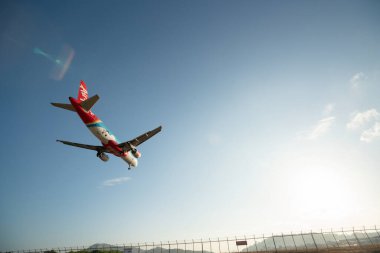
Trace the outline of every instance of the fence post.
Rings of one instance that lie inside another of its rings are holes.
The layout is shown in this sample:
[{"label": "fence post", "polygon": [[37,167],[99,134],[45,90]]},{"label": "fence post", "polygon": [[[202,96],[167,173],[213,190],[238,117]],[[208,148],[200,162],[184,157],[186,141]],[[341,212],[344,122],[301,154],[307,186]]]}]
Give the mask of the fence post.
[{"label": "fence post", "polygon": [[293,233],[291,231],[291,235],[295,248],[297,252],[298,250],[298,249],[294,239]]},{"label": "fence post", "polygon": [[264,234],[263,235],[263,240],[265,247],[267,253],[268,251],[268,250],[265,239]]},{"label": "fence post", "polygon": [[315,238],[314,238],[312,230],[310,231],[311,233],[310,234],[312,238],[314,244],[317,250],[318,250],[318,247],[315,241]]},{"label": "fence post", "polygon": [[362,244],[361,244],[359,239],[357,237],[355,233],[355,229],[353,226],[353,234],[360,248],[363,249],[363,248]]},{"label": "fence post", "polygon": [[321,228],[321,235],[325,243],[327,250],[329,248],[327,244],[326,240],[324,236],[323,230]]},{"label": "fence post", "polygon": [[239,253],[239,248],[237,244],[236,243],[238,240],[236,236],[235,237],[235,244],[237,249],[237,253]]},{"label": "fence post", "polygon": [[308,249],[308,248],[306,244],[305,240],[303,236],[303,232],[301,230],[301,234],[300,234],[302,239],[304,243],[304,245],[306,249],[307,251]]},{"label": "fence post", "polygon": [[281,235],[285,248],[286,252],[287,251],[287,247],[285,242],[283,232]]},{"label": "fence post", "polygon": [[277,248],[274,237],[273,233],[272,232],[272,238],[274,245],[276,253],[277,252]]},{"label": "fence post", "polygon": [[257,253],[258,251],[256,239],[254,234],[253,236],[254,242],[256,250]]},{"label": "fence post", "polygon": [[246,252],[248,253],[248,242],[246,236],[244,234],[244,238],[247,243],[246,248]]},{"label": "fence post", "polygon": [[347,243],[349,248],[351,248],[351,246],[347,239],[347,238],[343,229],[343,226],[342,228],[342,232]]},{"label": "fence post", "polygon": [[379,237],[380,237],[380,235],[376,226],[375,224],[375,230]]},{"label": "fence post", "polygon": [[229,242],[229,238],[227,236],[227,240],[228,252],[230,253]]},{"label": "fence post", "polygon": [[373,248],[374,244],[371,239],[368,235],[366,231],[365,227],[362,228],[365,230],[363,230],[365,234],[370,242]]},{"label": "fence post", "polygon": [[331,229],[331,233],[334,239],[336,244],[338,247],[339,249],[340,245],[335,236],[335,232],[334,234],[333,229]]}]

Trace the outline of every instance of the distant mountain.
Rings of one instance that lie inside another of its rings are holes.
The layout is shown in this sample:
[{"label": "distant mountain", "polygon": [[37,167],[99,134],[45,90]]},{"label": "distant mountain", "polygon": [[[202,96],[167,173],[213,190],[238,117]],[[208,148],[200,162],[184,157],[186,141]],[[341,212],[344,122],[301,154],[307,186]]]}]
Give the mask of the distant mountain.
[{"label": "distant mountain", "polygon": [[304,249],[323,248],[327,246],[330,247],[338,247],[366,245],[379,244],[380,242],[380,236],[374,233],[370,234],[356,233],[357,232],[349,234],[337,233],[323,233],[323,237],[321,233],[307,233],[302,235],[300,234],[277,236],[268,237],[264,239],[256,238],[256,243],[249,246],[239,251],[242,252],[263,251],[290,248]]},{"label": "distant mountain", "polygon": [[[138,247],[122,246],[116,246],[108,244],[102,243],[98,243],[93,245],[92,245],[86,250],[95,251],[119,251],[125,253],[202,253],[202,251],[196,251],[186,250],[186,252],[182,249],[177,249],[173,244],[173,248],[170,249],[166,248],[157,247],[152,249],[146,250],[143,249],[143,246],[140,247],[140,250]],[[207,251],[203,251],[203,253],[211,253],[213,252]]]},{"label": "distant mountain", "polygon": [[111,248],[116,247],[109,244],[103,243],[97,243],[95,244],[94,244],[87,248],[90,250],[94,250],[108,248],[108,249]]},{"label": "distant mountain", "polygon": [[[239,252],[247,252],[262,251],[284,249],[302,249],[325,248],[326,244],[330,248],[336,247],[357,246],[361,245],[362,246],[376,244],[380,244],[380,235],[375,232],[369,232],[365,233],[359,232],[353,233],[322,233],[311,233],[277,236],[268,237],[266,238],[255,238],[256,243],[252,244],[244,248],[239,248]],[[213,253],[209,251],[193,251],[189,249],[186,250],[177,248],[176,244],[172,244],[170,250],[168,245],[162,245],[169,248],[157,247],[152,249],[146,250],[144,244],[139,247],[133,246],[118,246],[102,243],[98,243],[89,247],[86,253],[90,252],[99,253],[103,252],[112,253],[116,251],[127,253]],[[248,243],[252,242],[250,239]],[[230,241],[232,243],[236,243],[231,241]],[[189,243],[189,248],[191,248]]]},{"label": "distant mountain", "polygon": [[134,248],[121,246],[115,246],[110,244],[102,243],[97,243],[87,248],[87,252],[88,250],[93,251],[118,251],[128,253],[138,253],[138,248]]}]

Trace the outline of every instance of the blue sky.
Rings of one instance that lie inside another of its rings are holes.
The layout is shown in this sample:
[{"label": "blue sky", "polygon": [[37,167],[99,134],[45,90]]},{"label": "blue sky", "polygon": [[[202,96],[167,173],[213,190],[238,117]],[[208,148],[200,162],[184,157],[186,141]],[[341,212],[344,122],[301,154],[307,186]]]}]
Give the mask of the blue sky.
[{"label": "blue sky", "polygon": [[[375,1],[143,1],[3,1],[1,11],[0,66],[2,122],[1,127],[2,136],[0,178],[0,250],[41,248],[101,243],[123,243],[216,237],[239,234],[255,234],[336,227],[379,225],[380,131],[380,3]],[[142,157],[138,168],[129,172],[123,160],[112,157],[107,164],[99,160],[94,152],[77,149],[56,143],[56,139],[92,144],[99,144],[74,113],[52,107],[49,102],[68,102],[67,97],[76,95],[80,79],[87,83],[90,95],[99,94],[101,98],[93,110],[121,140],[127,140],[161,124],[164,131],[140,147]]]}]

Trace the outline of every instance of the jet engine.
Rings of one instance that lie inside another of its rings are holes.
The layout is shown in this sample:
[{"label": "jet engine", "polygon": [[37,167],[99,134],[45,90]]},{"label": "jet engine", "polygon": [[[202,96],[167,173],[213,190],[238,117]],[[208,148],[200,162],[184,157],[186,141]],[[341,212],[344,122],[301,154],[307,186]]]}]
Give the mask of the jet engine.
[{"label": "jet engine", "polygon": [[136,149],[136,147],[130,144],[131,151],[132,155],[136,158],[140,158],[141,157],[141,153]]},{"label": "jet engine", "polygon": [[136,158],[140,158],[141,157],[141,153],[136,149],[134,149],[130,152],[132,152],[132,155]]},{"label": "jet engine", "polygon": [[99,157],[102,161],[107,162],[109,160],[109,156],[106,154],[102,152],[98,153],[97,152],[97,157]]}]

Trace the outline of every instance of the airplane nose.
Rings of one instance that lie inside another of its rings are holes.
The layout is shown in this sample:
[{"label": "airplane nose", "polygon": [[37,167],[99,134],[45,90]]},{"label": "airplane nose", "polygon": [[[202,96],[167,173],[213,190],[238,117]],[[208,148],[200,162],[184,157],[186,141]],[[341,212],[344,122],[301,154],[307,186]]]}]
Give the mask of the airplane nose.
[{"label": "airplane nose", "polygon": [[138,160],[136,159],[134,159],[132,166],[135,167],[139,166],[138,165]]},{"label": "airplane nose", "polygon": [[126,155],[121,157],[124,161],[128,163],[131,167],[137,167],[138,163],[138,160],[131,155],[130,153],[126,153]]}]

